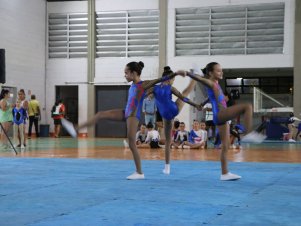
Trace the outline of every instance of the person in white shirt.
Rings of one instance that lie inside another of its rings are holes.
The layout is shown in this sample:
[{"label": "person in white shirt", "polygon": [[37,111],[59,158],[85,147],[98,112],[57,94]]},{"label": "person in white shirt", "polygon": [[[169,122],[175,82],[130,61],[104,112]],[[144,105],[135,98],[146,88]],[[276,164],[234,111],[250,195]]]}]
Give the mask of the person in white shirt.
[{"label": "person in white shirt", "polygon": [[175,139],[174,143],[172,144],[175,148],[179,148],[180,145],[182,149],[183,148],[183,144],[184,145],[187,140],[188,142],[188,135],[189,137],[188,131],[185,130],[185,124],[184,122],[180,122],[179,129],[179,130]]},{"label": "person in white shirt", "polygon": [[147,131],[146,126],[145,124],[141,124],[140,129],[136,134],[136,145],[139,145],[145,143],[147,135]]},{"label": "person in white shirt", "polygon": [[159,146],[160,136],[158,131],[154,129],[152,122],[148,123],[146,127],[147,127],[147,136],[145,140],[145,143],[143,143],[139,145],[136,146],[139,148],[162,148]]},{"label": "person in white shirt", "polygon": [[185,141],[184,144],[193,149],[205,148],[205,137],[204,130],[203,132],[200,128],[200,124],[199,121],[195,120],[193,122],[193,128],[190,132],[188,141]]},{"label": "person in white shirt", "polygon": [[205,112],[205,121],[207,129],[208,137],[208,139],[211,139],[215,137],[215,125],[213,121],[213,119],[212,104],[209,102],[204,105],[203,109]]}]

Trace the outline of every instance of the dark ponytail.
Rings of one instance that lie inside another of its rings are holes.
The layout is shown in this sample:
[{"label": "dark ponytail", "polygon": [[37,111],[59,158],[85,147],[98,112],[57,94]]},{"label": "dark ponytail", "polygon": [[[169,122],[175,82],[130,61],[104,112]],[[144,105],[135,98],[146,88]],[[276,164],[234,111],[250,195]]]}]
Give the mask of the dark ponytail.
[{"label": "dark ponytail", "polygon": [[169,66],[165,66],[164,69],[162,76],[162,77],[173,74],[174,73]]},{"label": "dark ponytail", "polygon": [[136,73],[140,76],[142,72],[143,67],[144,69],[144,63],[142,61],[136,62],[134,61],[129,63],[125,66],[132,72],[135,72],[133,71],[138,72]]},{"label": "dark ponytail", "polygon": [[3,99],[5,95],[9,93],[9,90],[6,89],[2,89],[0,96],[0,100],[2,100]]},{"label": "dark ponytail", "polygon": [[218,64],[217,62],[211,62],[207,64],[205,68],[201,69],[203,73],[205,76],[209,76],[209,73],[213,71],[214,70],[214,66]]}]

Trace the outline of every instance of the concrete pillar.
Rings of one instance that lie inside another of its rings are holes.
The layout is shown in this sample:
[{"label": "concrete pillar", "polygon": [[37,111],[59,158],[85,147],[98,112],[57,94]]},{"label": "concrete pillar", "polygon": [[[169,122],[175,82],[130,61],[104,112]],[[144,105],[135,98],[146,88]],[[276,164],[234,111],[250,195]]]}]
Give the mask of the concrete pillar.
[{"label": "concrete pillar", "polygon": [[167,64],[167,9],[168,11],[167,6],[168,5],[167,0],[158,0],[159,4],[159,12],[160,10],[159,19],[159,68],[158,73],[159,71],[159,78],[161,74],[162,74],[164,66],[168,65]]},{"label": "concrete pillar", "polygon": [[[95,34],[95,0],[88,0],[88,69],[87,80],[88,82],[87,87],[88,85],[87,94],[87,105],[88,109],[87,114],[87,118],[89,119],[95,115],[95,88],[94,84],[95,72],[95,57],[96,53]],[[88,128],[88,137],[94,137],[95,135],[95,127],[93,126]]]},{"label": "concrete pillar", "polygon": [[299,118],[300,117],[301,109],[301,91],[300,87],[301,83],[301,41],[300,43],[301,37],[301,1],[297,0],[295,2],[295,22],[294,51],[294,90],[293,88],[294,93],[294,97],[293,101],[294,105],[294,112],[295,116]]}]

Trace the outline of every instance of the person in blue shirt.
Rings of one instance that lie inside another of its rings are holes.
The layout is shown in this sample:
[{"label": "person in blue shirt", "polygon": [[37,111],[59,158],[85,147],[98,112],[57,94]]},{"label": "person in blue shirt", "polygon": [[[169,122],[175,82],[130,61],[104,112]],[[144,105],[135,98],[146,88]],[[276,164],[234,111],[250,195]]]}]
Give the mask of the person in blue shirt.
[{"label": "person in blue shirt", "polygon": [[142,112],[144,113],[145,121],[145,125],[149,125],[147,124],[152,123],[154,128],[155,128],[156,122],[156,112],[157,110],[155,100],[153,97],[153,94],[149,94],[143,101]]}]

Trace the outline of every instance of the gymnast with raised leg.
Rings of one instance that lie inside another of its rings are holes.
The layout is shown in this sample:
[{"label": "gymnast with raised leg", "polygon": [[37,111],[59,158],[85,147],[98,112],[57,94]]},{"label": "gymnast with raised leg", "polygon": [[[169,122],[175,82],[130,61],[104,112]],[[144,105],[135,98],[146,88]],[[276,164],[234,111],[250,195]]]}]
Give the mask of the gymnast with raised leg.
[{"label": "gymnast with raised leg", "polygon": [[221,173],[220,180],[236,180],[241,178],[241,176],[234,174],[230,173],[228,169],[227,154],[230,143],[229,124],[227,121],[231,120],[244,113],[245,124],[247,135],[243,139],[243,141],[248,142],[254,142],[261,143],[266,137],[256,132],[252,132],[252,108],[251,104],[237,104],[227,108],[225,97],[221,88],[218,82],[223,78],[223,73],[221,65],[215,62],[211,62],[202,70],[204,77],[200,75],[189,72],[186,72],[186,75],[197,81],[202,83],[206,88],[210,101],[212,105],[213,116],[213,120],[215,124],[218,128],[221,138],[222,146],[220,159],[221,163]]},{"label": "gymnast with raised leg", "polygon": [[[163,170],[163,174],[170,174],[170,153],[171,139],[171,135],[173,120],[179,113],[182,109],[185,102],[199,109],[201,108],[201,106],[191,101],[187,98],[188,94],[193,90],[197,81],[191,80],[187,87],[184,89],[182,93],[180,92],[174,87],[172,85],[174,81],[174,78],[169,79],[165,79],[166,77],[170,76],[175,73],[168,67],[170,66],[166,66],[162,75],[162,79],[166,80],[159,85],[156,85],[148,90],[148,93],[153,93],[155,97],[156,105],[159,112],[163,119],[164,127],[164,131],[166,140],[165,145],[165,166]],[[172,99],[172,93],[179,98],[174,102]],[[186,75],[184,71],[180,71],[176,73],[182,73],[182,75]]]},{"label": "gymnast with raised leg", "polygon": [[[163,82],[172,78],[178,74],[174,73],[159,79],[149,80],[142,81],[140,77],[142,70],[144,67],[144,63],[140,61],[141,62],[131,62],[127,64],[124,71],[126,80],[129,82],[133,82],[131,86],[130,86],[126,109],[117,109],[105,111],[100,111],[92,118],[85,123],[79,125],[77,131],[83,128],[95,125],[98,121],[104,119],[117,121],[121,121],[126,120],[127,126],[127,136],[129,143],[129,147],[133,155],[134,160],[136,168],[136,172],[135,172],[126,178],[130,180],[144,179],[144,175],[142,171],[140,156],[136,146],[136,134],[141,115],[142,106],[143,100],[145,96],[145,91],[156,84],[156,83]],[[62,120],[62,124],[67,131],[69,132],[71,136],[76,137],[77,133],[73,126],[73,124],[66,120]]]}]

